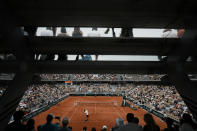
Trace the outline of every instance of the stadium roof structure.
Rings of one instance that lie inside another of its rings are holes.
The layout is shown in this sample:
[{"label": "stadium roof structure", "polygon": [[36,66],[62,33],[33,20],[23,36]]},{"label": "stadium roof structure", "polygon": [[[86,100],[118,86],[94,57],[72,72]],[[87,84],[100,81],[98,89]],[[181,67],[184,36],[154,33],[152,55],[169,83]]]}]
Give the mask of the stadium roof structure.
[{"label": "stadium roof structure", "polygon": [[58,26],[72,26],[88,27],[92,26],[101,27],[125,27],[148,28],[185,28],[184,21],[186,17],[196,17],[195,10],[196,4],[195,0],[172,0],[174,1],[166,0],[159,0],[161,1],[153,0],[106,0],[100,0],[96,1],[86,0],[81,1],[79,0],[71,0],[67,1],[63,0],[58,0],[58,2],[54,2],[53,0],[32,0],[28,1],[22,0],[19,1],[7,0],[5,4],[7,4],[7,8],[0,13],[7,13],[8,7],[11,14],[12,13],[16,16],[15,24],[21,26]]},{"label": "stadium roof structure", "polygon": [[[0,2],[0,43],[0,54],[11,53],[16,55],[16,60],[12,61],[0,61],[0,72],[5,73],[16,73],[15,77],[6,90],[3,96],[0,100],[0,130],[3,130],[17,106],[25,90],[33,77],[34,73],[138,73],[142,74],[167,73],[169,77],[173,82],[180,94],[192,113],[197,119],[197,89],[193,83],[188,79],[188,74],[196,74],[197,70],[196,61],[196,50],[197,20],[196,16],[197,4],[196,0],[108,0],[100,0],[96,1],[88,0],[60,0],[56,1],[52,0],[19,0],[15,1],[11,0],[5,0]],[[127,28],[131,27],[136,28],[183,28],[187,30],[181,39],[131,38],[70,38],[44,37],[24,36],[20,30],[20,26],[26,26],[27,28],[36,27],[44,27],[48,26],[53,27],[61,26],[72,27],[107,27],[111,28],[114,27]],[[131,62],[103,61],[99,62],[95,61],[69,61],[63,62],[55,61],[51,62],[47,61],[38,61],[34,60],[34,53],[63,52],[74,54],[82,54],[86,53],[119,55],[123,54],[132,55],[150,55],[167,56],[167,58],[157,62],[148,62],[144,61],[138,62]],[[192,58],[191,61],[187,61],[188,56]]]}]

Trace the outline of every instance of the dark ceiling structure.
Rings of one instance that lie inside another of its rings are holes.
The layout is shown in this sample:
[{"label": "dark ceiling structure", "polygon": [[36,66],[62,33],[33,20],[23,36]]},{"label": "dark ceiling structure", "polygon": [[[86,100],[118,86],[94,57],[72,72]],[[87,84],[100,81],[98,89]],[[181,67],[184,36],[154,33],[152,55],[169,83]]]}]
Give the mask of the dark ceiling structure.
[{"label": "dark ceiling structure", "polygon": [[[167,74],[173,83],[192,113],[195,118],[197,118],[197,88],[194,80],[192,83],[188,77],[188,74],[197,74],[197,50],[196,46],[197,38],[197,18],[196,14],[197,0],[106,0],[100,0],[96,1],[88,0],[60,0],[56,1],[52,0],[5,0],[0,2],[0,54],[12,53],[16,56],[16,60],[9,61],[3,60],[0,61],[0,73],[16,73],[15,77],[10,83],[3,96],[0,100],[0,130],[3,131],[11,116],[15,110],[27,87],[31,81],[35,73],[121,73],[134,74],[132,73],[147,74],[162,73]],[[21,31],[21,26],[26,26],[27,28],[38,27],[57,27],[61,26],[70,27],[105,27],[112,28],[116,27],[121,28],[168,28],[179,29],[184,28],[186,31],[183,37],[175,39],[145,38],[68,38],[46,37],[24,36]],[[125,61],[121,62],[115,61],[67,61],[63,62],[59,61],[38,61],[34,60],[34,54],[45,53],[61,53],[64,52],[71,54],[91,54],[114,55],[145,55],[168,56],[160,61],[141,61],[137,62],[131,61]]]}]

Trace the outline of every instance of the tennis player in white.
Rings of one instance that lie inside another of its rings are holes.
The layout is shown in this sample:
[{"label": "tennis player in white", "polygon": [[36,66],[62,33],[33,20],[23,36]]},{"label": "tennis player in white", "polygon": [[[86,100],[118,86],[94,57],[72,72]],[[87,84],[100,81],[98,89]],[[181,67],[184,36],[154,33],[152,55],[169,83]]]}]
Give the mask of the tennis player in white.
[{"label": "tennis player in white", "polygon": [[89,113],[88,115],[88,110],[86,109],[84,109],[84,113],[85,113],[87,119],[84,121],[88,121]]}]

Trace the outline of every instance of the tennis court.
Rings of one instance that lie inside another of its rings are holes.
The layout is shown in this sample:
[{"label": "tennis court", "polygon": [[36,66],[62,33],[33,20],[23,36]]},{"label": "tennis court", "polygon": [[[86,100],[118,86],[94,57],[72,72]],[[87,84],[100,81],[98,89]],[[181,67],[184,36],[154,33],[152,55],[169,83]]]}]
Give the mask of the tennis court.
[{"label": "tennis court", "polygon": [[[143,120],[143,115],[147,112],[142,109],[140,109],[134,110],[128,107],[121,107],[122,99],[122,97],[112,96],[70,96],[64,100],[56,105],[52,107],[48,110],[40,114],[35,117],[34,118],[36,122],[36,126],[37,126],[46,122],[46,118],[47,114],[51,113],[62,118],[66,116],[69,118],[70,122],[69,126],[72,126],[73,131],[77,131],[81,130],[85,125],[88,129],[88,131],[90,131],[92,127],[94,127],[98,130],[100,130],[103,125],[105,125],[109,128],[112,128],[115,124],[116,117],[117,118],[122,118],[126,121],[126,114],[130,112],[140,119],[140,124],[143,125],[145,124]],[[159,118],[154,116],[154,118],[156,122],[161,128],[162,129],[166,126],[164,122],[162,122]],[[89,113],[89,117],[88,121],[84,121],[86,120],[86,116],[83,109],[87,109]],[[53,123],[57,122],[55,119]]]}]

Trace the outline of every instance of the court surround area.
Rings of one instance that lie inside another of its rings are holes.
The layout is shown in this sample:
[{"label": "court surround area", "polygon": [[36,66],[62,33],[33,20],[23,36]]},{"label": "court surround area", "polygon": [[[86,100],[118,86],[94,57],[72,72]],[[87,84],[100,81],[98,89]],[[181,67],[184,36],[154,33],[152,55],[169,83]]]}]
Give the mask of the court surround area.
[{"label": "court surround area", "polygon": [[[66,116],[68,117],[70,121],[69,126],[72,126],[72,130],[75,131],[81,130],[85,125],[88,129],[88,131],[93,127],[94,127],[98,130],[100,130],[103,125],[105,125],[109,128],[112,128],[115,124],[115,120],[118,118],[123,118],[126,124],[126,114],[130,112],[135,114],[134,115],[140,119],[139,124],[144,125],[143,116],[147,112],[144,110],[139,108],[136,110],[134,110],[128,107],[123,107],[121,106],[123,98],[118,96],[70,96],[54,106],[52,106],[49,110],[45,111],[34,117],[36,126],[43,124],[46,122],[46,118],[47,114],[51,113],[62,118]],[[154,116],[154,118],[156,122],[160,127],[162,129],[166,126],[164,122],[160,119],[158,117]],[[83,109],[87,109],[89,113],[89,116],[88,121],[84,121],[86,120],[86,116]],[[53,123],[57,123],[57,120],[54,120]]]}]

